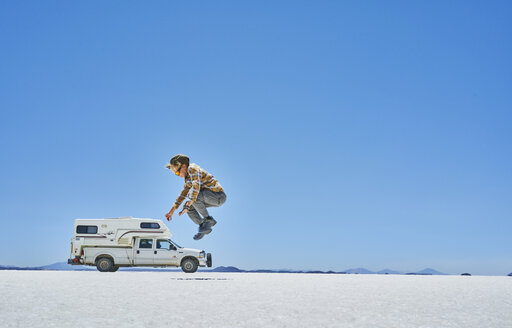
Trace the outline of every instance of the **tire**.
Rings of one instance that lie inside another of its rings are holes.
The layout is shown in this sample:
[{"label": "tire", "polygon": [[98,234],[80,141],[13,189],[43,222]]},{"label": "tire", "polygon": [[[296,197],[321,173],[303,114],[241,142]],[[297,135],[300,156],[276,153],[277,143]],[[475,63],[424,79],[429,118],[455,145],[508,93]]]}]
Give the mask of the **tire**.
[{"label": "tire", "polygon": [[101,257],[103,258],[99,258],[96,262],[97,269],[101,272],[113,272],[110,270],[113,270],[114,266],[113,260],[111,258],[105,257]]},{"label": "tire", "polygon": [[181,263],[181,267],[184,272],[187,273],[194,273],[197,271],[198,267],[198,262],[196,259],[192,258],[185,258]]},{"label": "tire", "polygon": [[212,265],[212,257],[211,253],[207,253],[207,267],[211,267]]}]

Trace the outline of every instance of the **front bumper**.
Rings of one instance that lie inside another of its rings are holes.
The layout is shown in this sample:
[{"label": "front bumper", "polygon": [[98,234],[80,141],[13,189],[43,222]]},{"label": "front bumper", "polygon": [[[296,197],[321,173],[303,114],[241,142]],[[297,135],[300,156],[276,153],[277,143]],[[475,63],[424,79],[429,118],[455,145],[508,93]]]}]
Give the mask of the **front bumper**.
[{"label": "front bumper", "polygon": [[205,251],[201,251],[198,258],[199,262],[199,266],[204,267],[204,266],[211,267],[212,265],[212,257],[211,253],[205,253]]}]

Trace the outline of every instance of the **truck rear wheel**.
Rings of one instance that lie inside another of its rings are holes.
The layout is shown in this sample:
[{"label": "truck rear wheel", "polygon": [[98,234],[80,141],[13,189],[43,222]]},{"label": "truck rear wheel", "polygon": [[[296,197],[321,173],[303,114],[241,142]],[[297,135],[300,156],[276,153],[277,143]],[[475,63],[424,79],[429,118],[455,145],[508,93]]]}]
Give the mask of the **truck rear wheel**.
[{"label": "truck rear wheel", "polygon": [[99,258],[96,262],[97,269],[101,272],[112,272],[113,268],[114,268],[114,264],[112,259],[107,257],[101,257],[103,258]]},{"label": "truck rear wheel", "polygon": [[198,262],[196,259],[192,258],[186,258],[181,262],[181,266],[182,270],[186,273],[193,273],[197,271],[198,267]]}]

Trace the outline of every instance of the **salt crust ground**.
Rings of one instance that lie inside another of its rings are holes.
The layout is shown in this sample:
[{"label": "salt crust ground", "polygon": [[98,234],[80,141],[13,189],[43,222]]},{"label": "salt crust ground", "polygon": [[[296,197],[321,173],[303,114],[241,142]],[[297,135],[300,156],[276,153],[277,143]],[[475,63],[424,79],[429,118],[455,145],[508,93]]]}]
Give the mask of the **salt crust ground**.
[{"label": "salt crust ground", "polygon": [[512,277],[413,276],[383,275],[259,274],[251,273],[200,273],[192,274],[161,272],[119,272],[113,273],[45,271],[0,271],[0,327],[304,327],[465,327],[512,327]]}]

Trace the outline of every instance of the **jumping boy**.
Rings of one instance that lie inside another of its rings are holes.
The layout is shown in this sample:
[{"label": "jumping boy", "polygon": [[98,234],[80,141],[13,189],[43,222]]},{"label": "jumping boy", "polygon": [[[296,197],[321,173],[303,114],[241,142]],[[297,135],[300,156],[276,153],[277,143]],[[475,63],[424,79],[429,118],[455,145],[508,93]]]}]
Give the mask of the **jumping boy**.
[{"label": "jumping boy", "polygon": [[196,164],[190,163],[188,157],[180,154],[173,157],[165,167],[169,169],[178,176],[184,178],[185,182],[183,189],[170,211],[165,215],[168,221],[171,221],[174,212],[187,197],[188,199],[179,215],[187,213],[193,222],[199,225],[199,229],[197,234],[193,238],[197,240],[201,239],[204,235],[208,234],[212,231],[212,227],[216,224],[216,220],[208,214],[207,207],[217,207],[222,205],[226,200],[226,195],[221,186],[215,178],[205,170],[201,168]]}]

